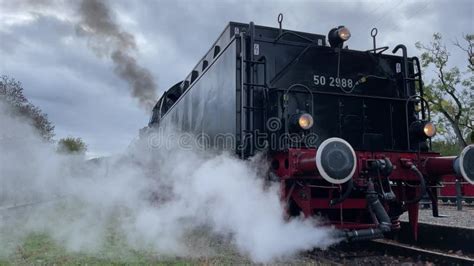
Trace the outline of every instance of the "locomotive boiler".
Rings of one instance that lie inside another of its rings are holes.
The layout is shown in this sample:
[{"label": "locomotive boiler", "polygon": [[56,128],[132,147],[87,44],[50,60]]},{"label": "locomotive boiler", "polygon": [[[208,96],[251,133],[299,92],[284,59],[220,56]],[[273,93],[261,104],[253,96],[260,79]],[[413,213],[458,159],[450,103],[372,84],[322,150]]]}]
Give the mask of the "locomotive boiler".
[{"label": "locomotive boiler", "polygon": [[281,199],[285,204],[288,215],[320,216],[340,230],[342,236],[349,240],[362,240],[382,237],[400,228],[399,216],[407,211],[414,236],[417,238],[418,202],[426,192],[433,202],[433,214],[437,216],[437,185],[444,175],[453,174],[461,176],[470,183],[474,183],[474,146],[467,146],[458,157],[442,157],[431,149],[431,139],[436,133],[435,125],[430,121],[430,108],[424,99],[420,63],[416,57],[409,57],[405,46],[401,44],[393,48],[376,46],[377,29],[372,29],[373,47],[366,50],[353,50],[344,45],[352,35],[346,27],[340,26],[330,30],[328,36],[281,29],[282,16],[279,17],[280,28],[230,22],[216,41],[187,77],[167,90],[154,107],[149,128],[173,126],[179,130],[206,137],[212,146],[233,152],[243,160],[263,151],[270,162],[268,179],[281,184]]}]

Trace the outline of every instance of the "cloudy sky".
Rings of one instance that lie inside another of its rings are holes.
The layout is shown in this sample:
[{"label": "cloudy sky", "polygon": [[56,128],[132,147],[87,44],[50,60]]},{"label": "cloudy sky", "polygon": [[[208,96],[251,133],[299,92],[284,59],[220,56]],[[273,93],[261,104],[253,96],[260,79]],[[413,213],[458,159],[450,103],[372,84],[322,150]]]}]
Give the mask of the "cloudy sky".
[{"label": "cloudy sky", "polygon": [[[325,34],[334,26],[345,25],[352,31],[352,37],[348,44],[350,48],[365,50],[371,48],[370,30],[375,26],[379,29],[378,44],[393,47],[400,42],[408,46],[409,56],[420,54],[414,47],[415,41],[429,42],[434,32],[440,32],[447,41],[452,42],[463,34],[472,33],[474,28],[474,1],[469,0],[445,1],[279,1],[212,1],[208,0],[160,1],[145,0],[141,1],[111,0],[105,2],[112,12],[112,18],[123,31],[134,35],[137,47],[131,53],[140,65],[149,70],[157,87],[158,96],[170,86],[184,78],[209,48],[229,21],[247,22],[252,21],[260,25],[277,26],[276,18],[279,12],[284,14],[283,28]],[[82,137],[89,146],[89,156],[106,155],[124,150],[137,134],[139,129],[147,124],[150,114],[139,106],[137,99],[131,97],[127,82],[117,76],[111,59],[91,49],[90,40],[77,35],[77,25],[82,18],[78,11],[81,0],[0,0],[0,75],[7,75],[23,82],[27,98],[49,115],[56,127],[56,139],[67,136]],[[453,65],[463,66],[465,62],[460,53],[453,48]]]}]

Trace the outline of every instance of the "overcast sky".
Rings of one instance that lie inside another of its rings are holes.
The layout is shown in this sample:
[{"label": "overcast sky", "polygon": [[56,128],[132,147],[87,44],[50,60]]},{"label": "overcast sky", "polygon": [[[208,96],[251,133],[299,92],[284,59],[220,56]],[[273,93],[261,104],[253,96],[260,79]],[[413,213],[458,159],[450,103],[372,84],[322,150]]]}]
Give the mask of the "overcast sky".
[{"label": "overcast sky", "polygon": [[[451,42],[467,33],[474,33],[474,0],[430,1],[216,1],[151,1],[109,0],[108,4],[118,25],[135,36],[138,48],[135,54],[138,62],[150,71],[158,88],[158,96],[170,86],[184,78],[209,48],[229,21],[247,22],[252,21],[259,25],[277,26],[277,16],[280,12],[284,14],[283,28],[325,34],[334,26],[345,25],[351,30],[352,36],[348,44],[351,49],[371,49],[372,41],[369,34],[374,25],[379,29],[377,44],[381,46],[387,45],[392,48],[399,43],[406,44],[410,56],[419,55],[413,44],[417,41],[429,42],[434,32],[440,32],[446,40]],[[67,136],[82,137],[89,146],[89,156],[106,155],[123,151],[149,119],[149,113],[139,107],[137,99],[131,98],[127,83],[114,74],[112,61],[107,56],[99,57],[90,49],[85,38],[77,37],[75,25],[78,21],[78,1],[30,0],[0,0],[0,75],[7,75],[22,82],[28,99],[47,113],[55,125],[56,139]],[[453,65],[465,66],[465,59],[453,48]]]}]

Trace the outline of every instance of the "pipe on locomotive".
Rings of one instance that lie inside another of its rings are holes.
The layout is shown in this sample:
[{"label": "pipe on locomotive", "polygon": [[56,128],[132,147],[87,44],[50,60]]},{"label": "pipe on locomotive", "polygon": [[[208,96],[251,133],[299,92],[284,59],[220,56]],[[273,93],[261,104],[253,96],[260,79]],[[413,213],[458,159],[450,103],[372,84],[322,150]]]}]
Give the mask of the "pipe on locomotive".
[{"label": "pipe on locomotive", "polygon": [[420,186],[420,191],[415,198],[402,202],[405,204],[403,205],[418,203],[423,197],[426,194],[427,190],[426,184],[425,177],[417,167],[411,162],[408,163],[408,164],[411,171],[415,173],[415,175],[419,178]]},{"label": "pipe on locomotive", "polygon": [[374,220],[373,222],[378,225],[377,228],[363,229],[357,230],[343,231],[339,231],[337,236],[345,239],[348,241],[361,241],[368,240],[376,238],[382,238],[384,234],[390,232],[392,223],[390,218],[382,204],[379,199],[378,193],[374,190],[374,185],[371,179],[369,179],[366,194],[366,199],[368,204],[368,208],[371,213]]},{"label": "pipe on locomotive", "polygon": [[[311,172],[317,170],[323,179],[333,184],[340,184],[347,183],[346,190],[340,198],[331,200],[330,205],[334,205],[340,203],[348,198],[353,189],[353,182],[352,178],[355,173],[357,166],[357,160],[355,152],[349,143],[342,139],[338,138],[328,138],[319,145],[315,159],[314,156],[303,155],[299,160],[298,168],[304,172]],[[348,241],[357,241],[366,240],[383,237],[383,234],[391,231],[392,222],[381,202],[378,194],[375,190],[373,182],[369,179],[367,185],[366,194],[366,198],[368,205],[368,210],[372,215],[373,221],[377,226],[376,228],[344,231],[338,231],[336,237],[343,238]]]},{"label": "pipe on locomotive", "polygon": [[469,183],[474,185],[474,145],[471,144],[464,148],[459,156],[432,157],[426,159],[422,166],[422,172],[429,176],[440,176],[447,175],[455,173],[456,175],[460,176]]}]

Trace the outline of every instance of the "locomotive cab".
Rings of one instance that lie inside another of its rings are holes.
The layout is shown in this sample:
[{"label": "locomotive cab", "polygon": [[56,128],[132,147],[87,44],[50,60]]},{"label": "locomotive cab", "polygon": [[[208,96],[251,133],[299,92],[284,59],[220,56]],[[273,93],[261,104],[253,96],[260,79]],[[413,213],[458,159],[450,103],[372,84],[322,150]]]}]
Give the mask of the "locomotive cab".
[{"label": "locomotive cab", "polygon": [[[445,174],[458,174],[473,183],[474,178],[474,147],[467,147],[459,157],[442,157],[431,149],[431,139],[437,131],[430,121],[429,106],[423,98],[423,86],[419,61],[416,57],[408,57],[406,46],[398,45],[389,53],[387,47],[375,47],[376,30],[371,33],[374,40],[374,48],[362,51],[349,49],[343,45],[350,37],[350,31],[342,25],[329,31],[327,42],[325,35],[292,31],[276,28],[231,22],[206,54],[197,64],[186,79],[166,91],[154,108],[149,127],[172,127],[198,135],[204,133],[214,147],[231,151],[243,159],[265,151],[271,164],[269,179],[280,183],[282,199],[289,215],[321,216],[341,230],[341,235],[349,240],[362,240],[380,237],[389,232],[399,229],[399,215],[408,211],[415,239],[417,234],[418,202],[426,192],[433,201],[433,213],[437,214],[436,184]],[[222,141],[222,136],[231,137],[230,141]]]}]

